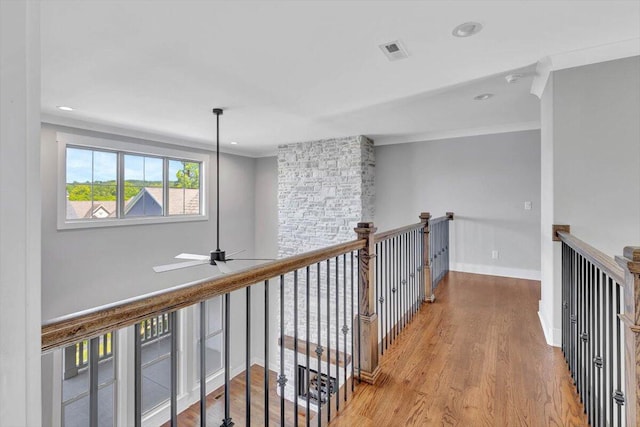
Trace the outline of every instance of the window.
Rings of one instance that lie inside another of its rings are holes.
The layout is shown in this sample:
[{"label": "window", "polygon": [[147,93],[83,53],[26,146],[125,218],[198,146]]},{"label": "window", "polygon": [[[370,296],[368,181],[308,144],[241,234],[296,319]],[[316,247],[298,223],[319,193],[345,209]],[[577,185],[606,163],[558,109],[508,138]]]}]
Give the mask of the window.
[{"label": "window", "polygon": [[[115,426],[116,381],[115,358],[115,336],[112,331],[93,339],[81,341],[65,348],[63,352],[61,425],[65,427],[86,426],[90,424],[90,419],[97,418],[99,426]],[[97,403],[92,406],[91,401]],[[97,368],[92,370],[92,366]]]},{"label": "window", "polygon": [[58,228],[72,228],[174,221],[205,219],[203,192],[205,165],[208,159],[206,155],[191,153],[183,153],[171,150],[58,133],[61,150],[63,184],[64,192],[60,200]]}]

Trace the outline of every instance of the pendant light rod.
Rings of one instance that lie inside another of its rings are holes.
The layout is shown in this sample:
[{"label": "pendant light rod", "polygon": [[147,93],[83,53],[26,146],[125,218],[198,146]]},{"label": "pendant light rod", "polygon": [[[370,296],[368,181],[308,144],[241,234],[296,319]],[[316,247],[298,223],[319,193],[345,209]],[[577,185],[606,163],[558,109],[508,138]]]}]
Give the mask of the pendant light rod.
[{"label": "pendant light rod", "polygon": [[217,187],[216,194],[216,228],[217,232],[216,237],[216,251],[219,252],[220,250],[220,243],[219,245],[220,237],[220,162],[220,150],[219,127],[219,118],[223,113],[223,109],[219,108],[215,108],[211,111],[216,115],[216,183]]}]

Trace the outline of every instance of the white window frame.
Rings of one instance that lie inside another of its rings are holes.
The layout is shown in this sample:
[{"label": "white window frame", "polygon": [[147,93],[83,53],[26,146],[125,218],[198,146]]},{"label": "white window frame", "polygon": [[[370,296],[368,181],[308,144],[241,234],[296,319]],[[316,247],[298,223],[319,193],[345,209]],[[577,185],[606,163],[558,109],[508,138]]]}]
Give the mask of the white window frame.
[{"label": "white window frame", "polygon": [[[131,142],[115,139],[88,136],[61,132],[57,132],[58,156],[57,219],[57,229],[61,230],[151,224],[199,221],[208,221],[208,190],[207,181],[209,170],[209,155],[189,150],[181,150],[155,145]],[[197,215],[176,215],[121,218],[87,219],[67,219],[66,214],[66,150],[68,145],[74,147],[138,155],[156,157],[165,157],[171,160],[180,160],[196,162],[201,164],[200,179],[200,205],[201,213]]]}]

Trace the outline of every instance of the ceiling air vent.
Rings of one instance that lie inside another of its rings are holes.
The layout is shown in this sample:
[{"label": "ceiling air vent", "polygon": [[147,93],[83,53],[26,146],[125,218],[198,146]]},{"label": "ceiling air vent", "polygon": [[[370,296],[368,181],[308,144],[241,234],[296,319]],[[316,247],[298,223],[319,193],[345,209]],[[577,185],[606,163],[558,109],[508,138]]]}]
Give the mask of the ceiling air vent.
[{"label": "ceiling air vent", "polygon": [[406,58],[408,57],[408,53],[402,43],[398,40],[386,43],[379,46],[389,61],[393,61]]}]

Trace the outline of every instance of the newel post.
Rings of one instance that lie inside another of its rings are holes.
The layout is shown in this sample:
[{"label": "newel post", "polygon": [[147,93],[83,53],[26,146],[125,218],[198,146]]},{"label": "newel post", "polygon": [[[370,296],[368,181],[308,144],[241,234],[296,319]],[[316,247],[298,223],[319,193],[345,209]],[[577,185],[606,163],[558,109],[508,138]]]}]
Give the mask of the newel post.
[{"label": "newel post", "polygon": [[431,216],[430,212],[422,212],[419,217],[423,225],[423,252],[422,269],[424,288],[424,301],[433,302],[435,301],[435,296],[433,293],[431,274],[430,258],[429,237],[430,230],[429,223]]},{"label": "newel post", "polygon": [[371,222],[360,222],[355,229],[359,239],[366,239],[365,247],[358,252],[359,270],[359,317],[357,321],[358,328],[357,351],[353,356],[359,358],[360,370],[360,376],[363,381],[371,384],[375,383],[380,371],[378,361],[378,317],[376,312],[375,295],[375,240],[374,235],[377,230]]},{"label": "newel post", "polygon": [[626,394],[625,399],[626,425],[631,426],[638,425],[640,410],[640,247],[624,247],[623,256],[616,257],[616,261],[625,271],[624,296],[624,312],[618,316],[626,326],[624,337],[625,381]]}]

